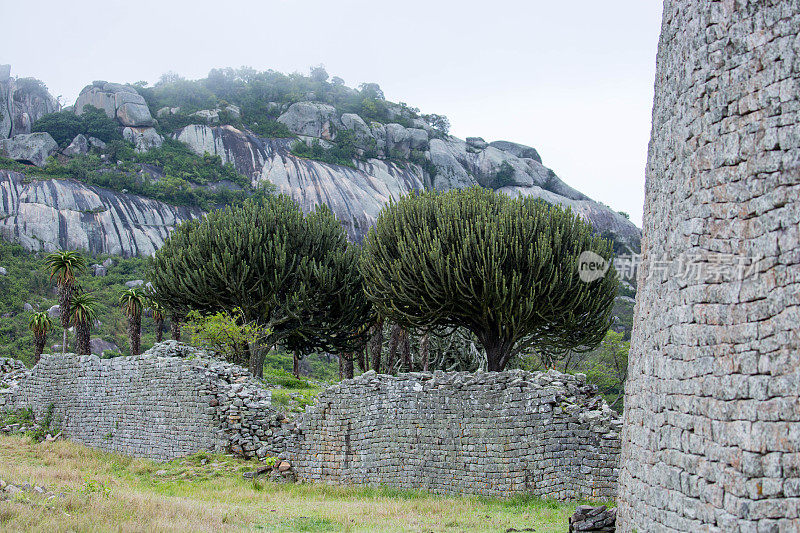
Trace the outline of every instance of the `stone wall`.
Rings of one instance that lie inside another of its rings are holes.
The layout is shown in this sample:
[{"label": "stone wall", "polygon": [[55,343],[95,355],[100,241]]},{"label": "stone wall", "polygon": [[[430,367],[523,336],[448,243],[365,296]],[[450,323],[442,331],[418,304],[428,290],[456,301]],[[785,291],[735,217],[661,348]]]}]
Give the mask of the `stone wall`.
[{"label": "stone wall", "polygon": [[324,391],[306,412],[301,425],[302,434],[290,456],[299,480],[378,485],[445,493],[465,493],[506,496],[523,492],[551,498],[614,497],[616,493],[620,421],[582,376],[514,371],[499,373],[413,373],[396,376],[378,375],[371,371],[355,379],[344,381]]},{"label": "stone wall", "polygon": [[302,480],[335,483],[382,485],[447,493],[507,496],[524,492],[550,498],[615,497],[618,474],[620,420],[582,375],[514,371],[499,373],[409,373],[397,377],[369,372],[326,389],[303,415],[291,421],[272,408],[270,391],[240,367],[204,357],[203,353],[170,340],[139,356],[103,360],[95,356],[45,355],[31,371],[10,360],[0,360],[0,409],[33,408],[39,421],[52,404],[55,422],[65,437],[102,449],[162,460],[166,460],[204,450],[227,452],[249,458],[275,456],[291,461],[294,476]]},{"label": "stone wall", "polygon": [[283,452],[286,430],[283,415],[271,409],[271,392],[248,376],[246,369],[223,362],[201,358],[192,350],[187,350],[173,341],[169,341],[140,356],[101,360],[97,356],[55,355],[45,354],[32,370],[20,373],[18,368],[7,365],[11,370],[0,377],[6,386],[0,389],[0,409],[32,408],[39,420],[52,404],[54,421],[68,438],[105,450],[161,460],[167,460],[204,450],[229,451],[247,457],[274,455]]},{"label": "stone wall", "polygon": [[779,532],[800,530],[800,245],[800,2],[796,0],[732,0],[716,1],[666,0],[658,58],[652,133],[647,170],[643,252],[626,391],[618,520],[619,531]]}]

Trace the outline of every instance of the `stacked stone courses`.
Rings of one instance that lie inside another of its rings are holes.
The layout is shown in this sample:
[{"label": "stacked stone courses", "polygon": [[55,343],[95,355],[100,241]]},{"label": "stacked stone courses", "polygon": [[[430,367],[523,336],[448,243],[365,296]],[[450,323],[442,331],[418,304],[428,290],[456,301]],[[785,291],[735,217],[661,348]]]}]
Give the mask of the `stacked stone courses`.
[{"label": "stacked stone courses", "polygon": [[[800,0],[665,1],[658,55],[652,132],[647,169],[642,266],[639,276],[624,413],[618,520],[619,532],[800,532]],[[655,276],[655,262],[677,262],[688,256],[703,257],[709,266],[723,254],[760,259],[748,276]]]},{"label": "stacked stone courses", "polygon": [[393,376],[368,373],[325,389],[305,414],[291,421],[272,408],[270,391],[241,367],[212,359],[198,351],[168,340],[140,356],[102,360],[95,356],[45,355],[31,371],[14,360],[0,360],[0,410],[32,408],[40,421],[52,406],[54,423],[65,437],[106,450],[163,460],[167,460],[201,451],[229,452],[247,458],[279,457],[291,461],[296,479],[331,483],[382,485],[444,493],[504,496],[526,493],[560,499],[593,497],[612,498],[617,492],[620,421],[583,375],[514,371],[498,373],[412,373]]},{"label": "stacked stone courses", "polygon": [[141,356],[100,359],[96,356],[45,354],[34,368],[22,374],[18,371],[0,376],[7,386],[0,389],[0,409],[31,408],[40,421],[52,405],[53,423],[69,438],[101,449],[160,460],[168,460],[201,451],[233,452],[244,457],[264,457],[282,452],[286,432],[281,423],[284,417],[271,408],[271,393],[240,367],[211,359],[175,357],[193,354],[174,343],[159,346]]},{"label": "stacked stone courses", "polygon": [[332,483],[379,485],[444,493],[505,496],[526,493],[560,499],[590,497],[613,498],[616,494],[620,420],[582,376],[576,377],[555,372],[539,373],[516,371],[497,373],[412,373],[396,376],[378,375],[371,371],[325,390],[304,414],[299,441],[291,459],[299,479]]}]

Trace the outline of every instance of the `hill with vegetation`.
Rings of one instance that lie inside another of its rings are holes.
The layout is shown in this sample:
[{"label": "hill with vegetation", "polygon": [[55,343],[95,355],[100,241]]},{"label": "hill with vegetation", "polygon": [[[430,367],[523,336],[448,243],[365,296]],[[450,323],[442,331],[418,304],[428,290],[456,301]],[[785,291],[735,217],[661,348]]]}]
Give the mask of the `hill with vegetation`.
[{"label": "hill with vegetation", "polygon": [[[361,241],[385,203],[413,190],[461,188],[476,184],[513,195],[535,196],[551,203],[567,205],[593,223],[597,231],[628,247],[637,248],[641,233],[626,217],[572,189],[546,167],[536,149],[506,141],[487,142],[478,137],[461,140],[450,135],[448,118],[387,100],[378,84],[366,82],[357,89],[347,87],[339,77],[330,78],[323,67],[314,67],[308,75],[238,69],[215,69],[205,78],[191,81],[169,73],[153,86],[140,82],[127,85],[96,81],[84,88],[74,106],[42,115],[42,107],[17,109],[37,118],[32,124],[19,123],[10,139],[0,141],[0,154],[24,163],[41,160],[37,168],[0,159],[0,168],[17,171],[29,178],[69,180],[118,192],[151,198],[172,206],[191,206],[205,211],[235,202],[265,189],[288,193],[307,211],[322,202],[332,208],[352,240]],[[29,194],[10,184],[0,187],[21,193],[3,204],[1,231],[7,239],[20,241],[30,249],[53,249],[70,237],[51,231],[52,239],[38,246],[26,223],[34,202],[53,209],[50,219],[66,219],[68,224],[75,218],[57,197],[28,201]],[[16,102],[32,101],[45,86],[0,76],[0,83]],[[29,132],[51,135],[53,144],[39,150],[38,157],[25,159],[25,151],[34,139],[16,142]],[[107,232],[103,217],[81,217],[71,234]],[[93,253],[137,253],[132,245],[116,251],[86,240],[77,244]],[[160,246],[154,240],[142,249]]]}]

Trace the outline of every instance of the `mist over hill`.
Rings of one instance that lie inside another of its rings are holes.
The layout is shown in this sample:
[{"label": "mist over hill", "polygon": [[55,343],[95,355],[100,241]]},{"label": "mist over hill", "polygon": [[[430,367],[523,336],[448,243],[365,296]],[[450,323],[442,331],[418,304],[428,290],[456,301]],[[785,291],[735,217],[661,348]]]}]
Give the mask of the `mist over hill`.
[{"label": "mist over hill", "polygon": [[83,89],[74,104],[62,109],[39,80],[11,77],[9,65],[0,69],[0,155],[5,157],[0,174],[0,235],[31,250],[84,249],[94,254],[149,255],[160,246],[173,224],[254,194],[275,191],[291,195],[306,211],[321,203],[330,206],[352,240],[361,241],[386,202],[418,189],[444,190],[479,185],[511,195],[533,196],[554,204],[566,205],[591,222],[598,232],[613,239],[620,249],[638,249],[641,231],[622,214],[568,186],[545,164],[535,148],[503,140],[461,139],[449,135],[449,120],[444,116],[424,113],[405,103],[387,101],[377,83],[366,83],[355,89],[316,66],[306,75],[247,69],[214,69],[206,78],[190,81],[170,72],[152,87],[142,82],[127,84],[94,81]]}]

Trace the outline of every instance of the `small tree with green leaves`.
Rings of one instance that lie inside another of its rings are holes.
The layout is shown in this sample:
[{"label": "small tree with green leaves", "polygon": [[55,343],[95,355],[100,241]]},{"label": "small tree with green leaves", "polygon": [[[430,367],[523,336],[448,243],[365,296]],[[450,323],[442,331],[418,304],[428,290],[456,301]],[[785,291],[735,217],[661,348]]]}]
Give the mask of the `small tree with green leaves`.
[{"label": "small tree with green leaves", "polygon": [[360,263],[367,294],[380,314],[404,327],[422,330],[434,328],[463,326],[474,333],[485,349],[489,371],[502,371],[513,356],[530,348],[549,351],[587,351],[599,343],[610,325],[611,309],[617,290],[617,276],[613,269],[599,279],[586,283],[579,278],[578,256],[589,249],[609,261],[612,255],[611,244],[594,233],[591,226],[569,210],[531,198],[512,198],[480,187],[441,193],[433,191],[413,194],[385,206],[365,242]]},{"label": "small tree with green leaves", "polygon": [[52,330],[53,324],[47,312],[42,311],[33,313],[29,321],[29,327],[33,334],[34,338],[34,364],[38,363],[43,352],[48,333]]},{"label": "small tree with green leaves", "polygon": [[611,407],[621,411],[624,394],[624,385],[627,378],[628,356],[631,341],[626,341],[623,333],[609,330],[600,344],[579,362],[577,368],[586,374],[589,382],[597,384],[599,389]]},{"label": "small tree with green leaves", "polygon": [[269,335],[269,330],[252,321],[247,321],[240,308],[235,308],[229,313],[225,311],[204,315],[195,310],[188,314],[186,327],[191,343],[196,346],[210,348],[227,361],[244,366],[249,365],[249,343],[261,343]]},{"label": "small tree with green leaves", "polygon": [[145,297],[141,291],[135,288],[125,290],[120,298],[120,303],[128,322],[128,333],[131,355],[139,355],[140,351],[141,325],[141,319],[142,313],[145,303]]},{"label": "small tree with green leaves", "polygon": [[96,317],[96,299],[89,293],[82,292],[73,294],[70,304],[70,319],[75,329],[76,341],[76,353],[79,355],[88,355],[91,353],[90,346],[90,336],[91,328]]},{"label": "small tree with green leaves", "polygon": [[51,273],[51,279],[55,276],[58,289],[60,319],[63,330],[62,354],[66,353],[68,341],[68,330],[70,323],[70,303],[78,273],[86,269],[86,261],[83,255],[76,251],[59,251],[48,254],[45,261]]}]

